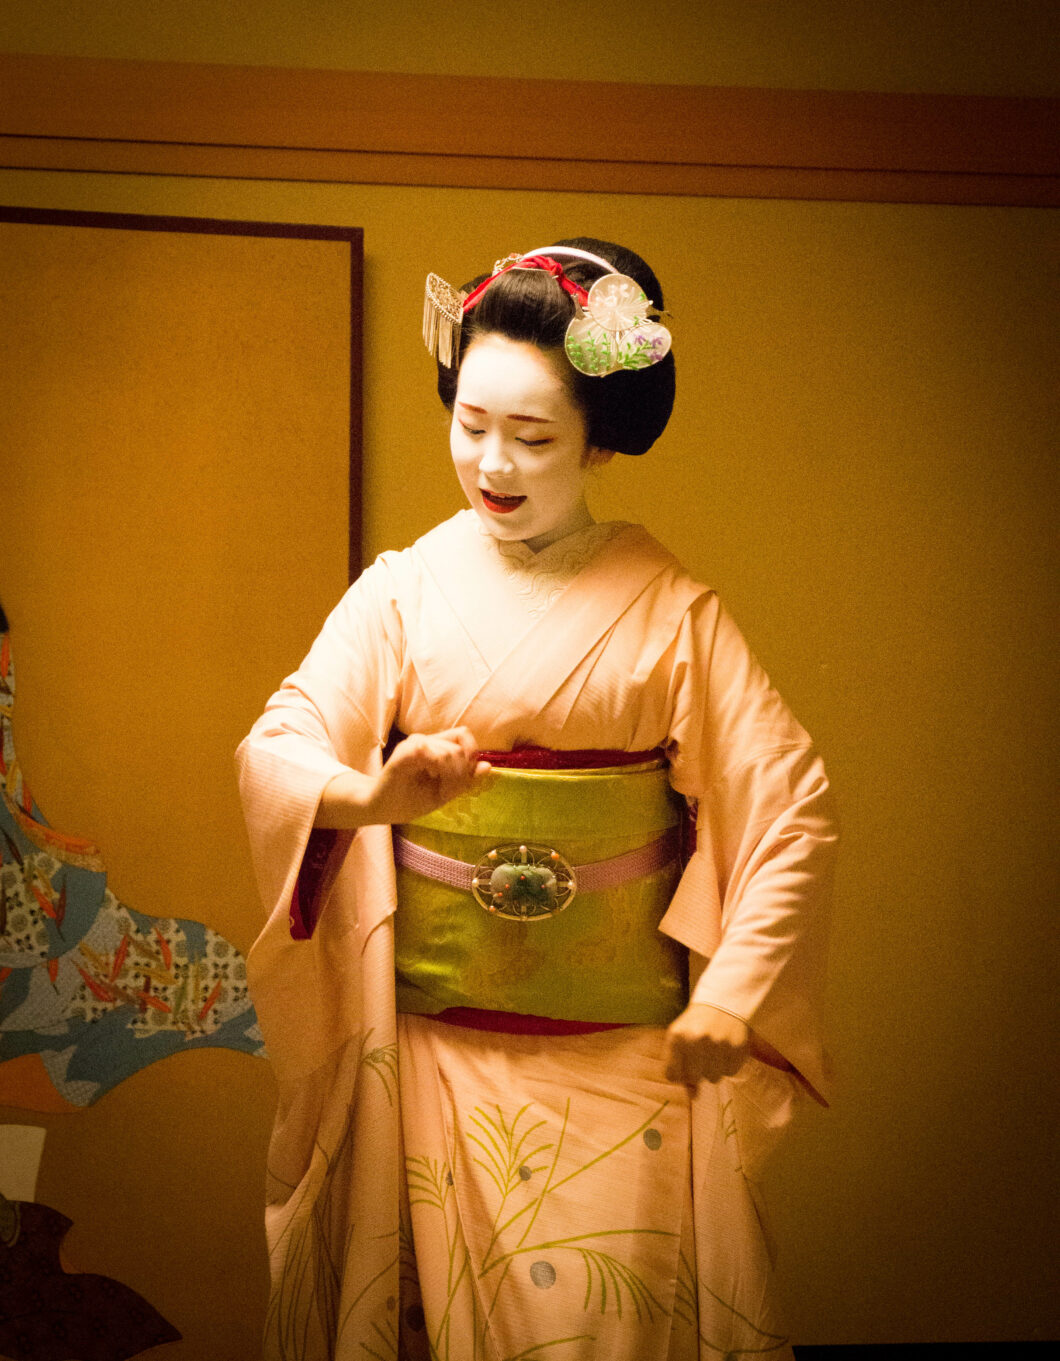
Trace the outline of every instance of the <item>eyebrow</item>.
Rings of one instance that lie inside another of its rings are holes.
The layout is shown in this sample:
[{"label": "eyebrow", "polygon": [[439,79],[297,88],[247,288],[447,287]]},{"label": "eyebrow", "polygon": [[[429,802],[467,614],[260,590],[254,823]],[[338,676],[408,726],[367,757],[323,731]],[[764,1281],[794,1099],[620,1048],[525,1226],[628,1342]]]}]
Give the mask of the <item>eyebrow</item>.
[{"label": "eyebrow", "polygon": [[[549,418],[543,418],[525,414],[510,413],[503,418],[517,421],[544,424],[557,423]],[[467,411],[483,415],[488,414],[486,409],[461,401],[456,404]]]}]

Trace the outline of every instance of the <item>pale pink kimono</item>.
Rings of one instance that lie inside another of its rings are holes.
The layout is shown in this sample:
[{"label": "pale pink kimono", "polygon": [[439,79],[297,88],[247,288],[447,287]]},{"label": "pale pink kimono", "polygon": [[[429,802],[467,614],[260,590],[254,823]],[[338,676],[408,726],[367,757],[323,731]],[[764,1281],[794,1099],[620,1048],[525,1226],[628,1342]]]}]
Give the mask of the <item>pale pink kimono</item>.
[{"label": "pale pink kimono", "polygon": [[[269,920],[248,959],[252,991],[280,1088],[280,1104],[269,1156],[267,1222],[273,1285],[265,1342],[267,1358],[437,1357],[457,1361],[643,1361],[791,1355],[771,1305],[771,1263],[755,1181],[765,1155],[807,1091],[821,1100],[828,1084],[818,1022],[825,958],[825,906],[834,839],[822,764],[711,590],[690,580],[677,561],[637,525],[594,525],[535,554],[521,544],[498,543],[464,510],[402,553],[382,554],[341,600],[298,672],[283,683],[237,755],[254,861]],[[290,914],[320,794],[344,767],[375,771],[391,729],[427,733],[466,723],[484,747],[668,749],[673,787],[698,804],[698,843],[660,928],[689,948],[694,997],[740,1016],[792,1066],[790,1073],[751,1058],[735,1078],[701,1086],[694,1100],[662,1075],[663,1030],[641,1026],[579,1036],[498,1035],[462,1029],[425,1017],[395,1017],[392,919],[397,904],[389,827],[336,836],[311,904],[312,936]]]}]

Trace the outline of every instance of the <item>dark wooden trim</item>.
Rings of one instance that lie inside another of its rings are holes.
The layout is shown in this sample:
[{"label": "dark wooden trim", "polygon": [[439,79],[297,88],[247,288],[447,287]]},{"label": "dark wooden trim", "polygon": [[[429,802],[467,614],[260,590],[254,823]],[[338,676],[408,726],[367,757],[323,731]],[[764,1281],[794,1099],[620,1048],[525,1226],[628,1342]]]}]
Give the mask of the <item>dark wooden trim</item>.
[{"label": "dark wooden trim", "polygon": [[10,138],[0,135],[0,167],[36,170],[345,183],[727,197],[886,202],[1057,206],[1060,202],[1060,179],[1048,176],[979,175],[920,172],[839,170],[826,168],[687,166],[505,160],[497,158],[417,157],[394,154],[307,151]]},{"label": "dark wooden trim", "polygon": [[351,582],[359,575],[362,565],[362,359],[361,328],[363,269],[363,229],[356,227],[103,212],[55,210],[0,206],[0,222],[104,229],[266,237],[340,242],[348,245],[350,274],[349,475],[348,575]]},{"label": "dark wooden trim", "polygon": [[350,321],[349,412],[349,472],[348,495],[349,539],[348,556],[348,580],[351,585],[360,575],[363,565],[363,325],[363,282],[364,270],[363,229],[348,229],[356,234],[356,240],[351,237],[349,254],[350,288],[349,317]]},{"label": "dark wooden trim", "polygon": [[724,88],[409,75],[175,63],[0,55],[0,164],[11,167],[97,172],[632,193],[1045,205],[1060,202],[1060,99]]},{"label": "dark wooden trim", "polygon": [[1012,1357],[1029,1359],[1055,1350],[1055,1342],[1041,1341],[999,1341],[992,1342],[821,1345],[794,1345],[793,1350],[797,1361],[963,1361],[967,1358],[983,1361],[989,1358],[1005,1361]]},{"label": "dark wooden trim", "polygon": [[143,214],[42,209],[3,205],[0,209],[0,221],[45,225],[57,225],[132,230],[181,232],[193,234],[229,235],[343,241],[355,247],[363,242],[363,229],[341,226]]}]

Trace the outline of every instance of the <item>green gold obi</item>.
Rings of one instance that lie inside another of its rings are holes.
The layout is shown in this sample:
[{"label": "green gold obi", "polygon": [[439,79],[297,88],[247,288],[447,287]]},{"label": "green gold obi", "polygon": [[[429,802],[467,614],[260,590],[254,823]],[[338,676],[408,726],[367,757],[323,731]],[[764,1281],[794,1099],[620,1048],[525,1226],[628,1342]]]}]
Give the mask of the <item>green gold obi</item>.
[{"label": "green gold obi", "polygon": [[[397,871],[398,905],[395,921],[397,1010],[433,1015],[451,1007],[468,1007],[577,1021],[667,1025],[687,1003],[686,950],[657,929],[681,874],[677,858],[663,868],[597,891],[580,891],[555,915],[527,921],[513,920],[486,910],[467,889],[451,887],[400,865]],[[467,864],[475,864],[497,845],[553,848],[570,866],[586,866],[642,847],[680,824],[684,807],[669,785],[664,765],[562,771],[495,769],[479,789],[416,821],[393,829],[408,841]]]}]

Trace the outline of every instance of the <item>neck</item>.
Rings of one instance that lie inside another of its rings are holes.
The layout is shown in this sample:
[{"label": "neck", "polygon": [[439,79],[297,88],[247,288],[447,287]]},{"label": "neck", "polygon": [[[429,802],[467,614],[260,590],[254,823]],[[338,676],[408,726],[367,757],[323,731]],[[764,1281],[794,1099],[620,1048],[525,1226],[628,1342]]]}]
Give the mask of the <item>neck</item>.
[{"label": "neck", "polygon": [[556,542],[592,524],[594,520],[586,504],[583,501],[573,514],[560,524],[542,534],[523,541],[532,552],[536,553]]}]

